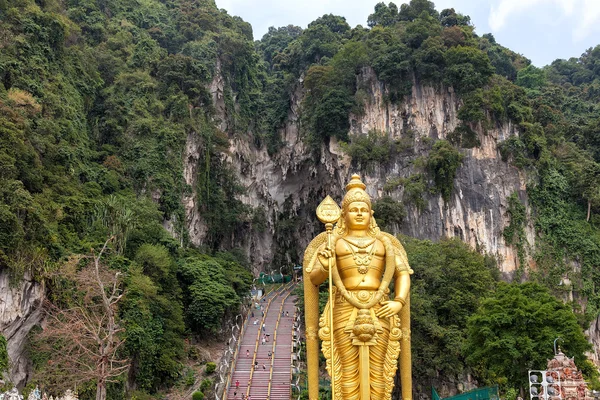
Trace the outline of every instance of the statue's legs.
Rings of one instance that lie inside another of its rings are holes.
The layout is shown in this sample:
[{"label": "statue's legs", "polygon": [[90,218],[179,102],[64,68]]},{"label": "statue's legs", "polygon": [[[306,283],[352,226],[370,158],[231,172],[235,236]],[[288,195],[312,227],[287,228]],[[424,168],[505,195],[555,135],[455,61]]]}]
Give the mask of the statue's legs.
[{"label": "statue's legs", "polygon": [[[386,399],[386,389],[384,373],[384,364],[388,349],[389,339],[389,318],[382,318],[378,320],[383,330],[379,334],[377,340],[378,344],[373,346],[369,346],[370,351],[369,355],[371,368],[370,371],[371,399],[374,400],[381,400]],[[376,311],[381,307],[379,304],[374,307]]]},{"label": "statue's legs", "polygon": [[[344,400],[360,400],[359,369],[359,346],[353,344],[350,335],[346,328],[354,307],[338,296],[336,300],[334,311],[334,336],[336,351],[341,363],[342,375],[339,379]],[[369,350],[369,363],[370,395],[371,400],[382,400],[389,397],[389,393],[386,393],[386,387],[384,375],[384,364],[388,350],[389,332],[389,319],[378,319],[382,329],[377,335],[377,344],[368,346]],[[373,310],[378,310],[381,306],[377,304]]]},{"label": "statue's legs", "polygon": [[345,400],[359,400],[359,354],[358,347],[353,345],[348,333],[344,331],[354,307],[345,301],[336,301],[334,312],[334,338],[336,351],[341,361],[342,373],[341,379],[337,378],[341,383],[343,398]]}]

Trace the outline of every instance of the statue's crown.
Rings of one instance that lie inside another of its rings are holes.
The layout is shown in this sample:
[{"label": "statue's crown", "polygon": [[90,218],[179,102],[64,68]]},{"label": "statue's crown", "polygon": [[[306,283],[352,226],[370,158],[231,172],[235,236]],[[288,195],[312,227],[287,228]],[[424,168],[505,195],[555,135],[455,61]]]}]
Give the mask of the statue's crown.
[{"label": "statue's crown", "polygon": [[346,194],[343,199],[342,203],[342,207],[345,211],[350,203],[361,201],[367,203],[371,209],[371,201],[369,195],[365,192],[366,186],[361,180],[359,175],[353,174],[350,181],[346,186]]}]

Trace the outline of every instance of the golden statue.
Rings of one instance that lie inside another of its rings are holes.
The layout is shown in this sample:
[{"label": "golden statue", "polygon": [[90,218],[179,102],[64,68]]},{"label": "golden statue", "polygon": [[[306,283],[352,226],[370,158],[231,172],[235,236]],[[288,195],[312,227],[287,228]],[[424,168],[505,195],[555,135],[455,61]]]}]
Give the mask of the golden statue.
[{"label": "golden statue", "polygon": [[[326,367],[332,382],[332,400],[390,400],[400,355],[400,370],[403,400],[412,400],[410,337],[410,270],[405,250],[395,237],[379,230],[373,216],[370,199],[358,175],[353,175],[342,202],[342,213],[334,201],[328,196],[317,208],[317,215],[321,221],[326,223],[326,231],[314,238],[305,251],[303,265],[309,396],[309,400],[318,400],[318,364],[319,338],[322,342],[322,350],[327,361]],[[329,278],[329,300],[320,319],[318,308],[319,285]],[[389,300],[389,285],[394,280],[395,299]],[[333,331],[329,328],[333,320]]]}]

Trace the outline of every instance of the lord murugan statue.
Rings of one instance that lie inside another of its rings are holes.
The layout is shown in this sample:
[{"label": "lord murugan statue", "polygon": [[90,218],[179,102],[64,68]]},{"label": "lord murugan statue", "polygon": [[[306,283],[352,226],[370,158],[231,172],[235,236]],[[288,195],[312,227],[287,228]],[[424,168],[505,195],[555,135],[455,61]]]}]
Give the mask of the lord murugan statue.
[{"label": "lord murugan statue", "polygon": [[[367,186],[354,174],[346,188],[341,210],[329,196],[317,207],[317,217],[326,224],[326,231],[314,238],[305,251],[303,265],[309,400],[319,400],[319,338],[326,361],[326,368],[331,378],[332,400],[379,400],[390,399],[400,355],[400,374],[403,400],[412,400],[410,337],[410,270],[405,250],[397,238],[379,229],[373,216],[370,197],[365,190]],[[319,316],[319,286],[327,280],[329,284],[329,298],[323,313]],[[394,297],[390,299],[390,286],[393,281]]]}]

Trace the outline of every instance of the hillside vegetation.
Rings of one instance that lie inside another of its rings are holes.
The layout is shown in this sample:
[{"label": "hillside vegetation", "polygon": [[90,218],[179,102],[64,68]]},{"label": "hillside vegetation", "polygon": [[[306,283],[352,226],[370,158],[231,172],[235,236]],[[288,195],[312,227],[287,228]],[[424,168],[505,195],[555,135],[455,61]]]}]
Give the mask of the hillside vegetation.
[{"label": "hillside vegetation", "polygon": [[[405,146],[375,134],[349,138],[350,114],[362,115],[367,94],[357,78],[371,68],[384,85],[387,102],[401,102],[416,84],[453,89],[461,99],[460,126],[445,139],[433,143],[422,175],[402,182],[421,210],[426,190],[449,199],[462,149],[479,146],[478,135],[504,122],[516,125],[519,134],[500,143],[502,158],[527,173],[530,216],[516,194],[509,199],[510,224],[503,235],[518,251],[521,265],[513,284],[497,283],[493,261],[452,240],[435,243],[405,239],[415,274],[414,286],[416,378],[420,392],[427,393],[432,378],[456,382],[469,370],[483,383],[499,383],[514,396],[524,382],[486,352],[504,342],[508,357],[522,361],[518,368],[539,368],[552,349],[547,341],[562,335],[568,355],[576,355],[591,380],[596,370],[583,360],[587,346],[582,332],[600,311],[600,45],[575,58],[556,61],[542,69],[496,42],[492,34],[477,35],[469,18],[451,9],[438,11],[430,0],[414,0],[400,7],[378,3],[365,26],[350,27],[342,16],[324,15],[303,28],[290,25],[272,29],[255,42],[250,24],[217,8],[212,0],[0,0],[0,267],[18,281],[26,273],[47,285],[49,299],[57,309],[68,309],[85,300],[76,274],[84,270],[91,254],[112,237],[102,263],[106,271],[120,271],[119,287],[124,295],[116,307],[123,343],[118,352],[132,367],[108,386],[109,399],[158,397],[184,377],[184,363],[195,356],[186,343],[215,336],[241,304],[253,281],[247,260],[234,245],[236,237],[264,228],[264,209],[248,206],[239,199],[244,191],[226,157],[230,138],[243,138],[275,155],[284,145],[278,131],[287,119],[293,93],[301,86],[305,93],[301,113],[302,136],[317,154],[332,137],[341,140],[358,169],[385,164]],[[539,331],[522,349],[515,338],[525,337],[527,330],[508,330],[502,338],[483,337],[481,327],[494,323],[487,316],[496,305],[522,307],[527,313],[541,305],[563,317],[564,325],[538,314]],[[196,249],[189,242],[182,199],[193,191],[198,192],[198,211],[208,229],[204,245]],[[58,390],[72,382],[56,378],[52,349],[31,355],[36,369],[30,382]],[[196,187],[188,185],[183,175],[184,147],[189,134],[201,138]],[[401,223],[404,209],[385,197],[378,205],[382,222]],[[224,121],[220,121],[209,87],[215,76],[223,79]],[[537,234],[535,248],[525,238],[526,218],[532,218]],[[96,382],[90,378],[80,387],[81,399],[93,398]],[[573,291],[576,301],[565,305],[556,299],[566,298],[566,291]]]}]

